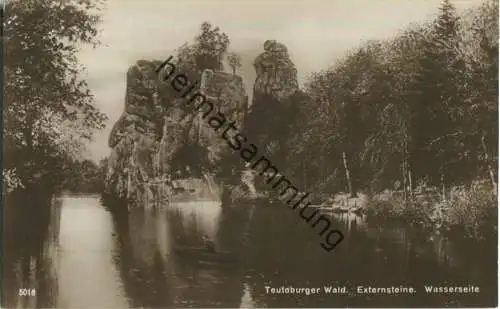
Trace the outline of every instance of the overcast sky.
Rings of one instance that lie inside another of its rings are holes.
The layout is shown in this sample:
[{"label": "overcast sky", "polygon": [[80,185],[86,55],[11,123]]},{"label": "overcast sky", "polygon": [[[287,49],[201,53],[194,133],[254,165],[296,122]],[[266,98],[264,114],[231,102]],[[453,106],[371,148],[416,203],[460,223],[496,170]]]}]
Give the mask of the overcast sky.
[{"label": "overcast sky", "polygon": [[[123,111],[127,69],[139,59],[165,59],[175,49],[187,41],[191,41],[198,32],[200,24],[206,20],[218,26],[229,36],[231,41],[230,50],[244,54],[242,73],[248,89],[251,89],[255,74],[251,64],[256,55],[263,51],[264,40],[274,39],[285,44],[297,68],[301,85],[309,74],[331,65],[350,49],[367,40],[391,37],[408,24],[432,18],[436,15],[440,0],[271,0],[234,0],[108,0],[101,27],[102,31],[100,38],[104,45],[95,49],[87,48],[82,49],[80,60],[87,68],[86,78],[96,98],[96,104],[109,118],[107,128],[96,136],[95,142],[91,144],[89,156],[95,160],[108,155],[110,150],[106,143],[111,128]],[[453,3],[461,11],[480,4],[480,0],[457,0]]]}]

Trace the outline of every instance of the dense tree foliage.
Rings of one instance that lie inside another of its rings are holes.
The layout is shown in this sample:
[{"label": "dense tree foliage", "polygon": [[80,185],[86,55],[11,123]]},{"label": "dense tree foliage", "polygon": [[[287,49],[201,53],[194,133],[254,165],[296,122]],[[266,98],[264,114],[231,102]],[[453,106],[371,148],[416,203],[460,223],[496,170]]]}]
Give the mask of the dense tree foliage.
[{"label": "dense tree foliage", "polygon": [[[58,189],[64,192],[79,193],[99,193],[103,192],[104,188],[107,163],[107,159],[103,159],[97,164],[93,161],[89,160],[75,161],[66,164],[72,168],[64,169],[62,176],[63,181]],[[75,171],[79,171],[76,174]]]},{"label": "dense tree foliage", "polygon": [[297,124],[289,143],[294,145],[288,155],[286,167],[295,178],[321,192],[366,189],[378,190],[397,187],[409,190],[424,182],[430,185],[459,185],[478,178],[488,178],[495,186],[497,161],[498,67],[498,1],[491,0],[462,16],[458,16],[452,4],[445,0],[436,19],[429,23],[410,26],[390,41],[371,41],[353,50],[333,67],[313,75],[306,86],[306,95],[293,122]]},{"label": "dense tree foliage", "polygon": [[68,164],[80,156],[86,143],[91,140],[94,132],[103,128],[106,117],[95,108],[93,97],[86,84],[80,77],[83,69],[77,59],[78,48],[83,44],[99,44],[96,39],[100,5],[98,1],[79,0],[65,1],[41,0],[8,1],[5,12],[3,43],[5,47],[4,58],[4,71],[5,75],[3,116],[4,120],[4,170],[13,170],[25,188],[43,185],[48,192],[62,181],[61,175]]},{"label": "dense tree foliage", "polygon": [[198,80],[205,69],[210,69],[216,71],[221,71],[223,68],[224,57],[227,52],[230,41],[227,35],[219,29],[219,27],[214,26],[208,22],[203,22],[200,27],[200,33],[195,37],[194,42],[185,44],[178,48],[178,60],[180,71],[187,75],[192,80]]}]

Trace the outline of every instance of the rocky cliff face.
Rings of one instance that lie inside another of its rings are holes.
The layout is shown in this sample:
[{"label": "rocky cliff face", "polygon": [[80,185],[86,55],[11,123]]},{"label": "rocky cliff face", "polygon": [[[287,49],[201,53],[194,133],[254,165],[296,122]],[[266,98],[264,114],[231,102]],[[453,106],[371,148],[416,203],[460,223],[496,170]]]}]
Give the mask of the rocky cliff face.
[{"label": "rocky cliff face", "polygon": [[[245,121],[245,131],[260,148],[270,158],[280,150],[277,142],[286,128],[283,124],[289,121],[285,112],[291,105],[291,99],[298,91],[297,71],[288,53],[286,46],[273,40],[269,40],[264,43],[264,51],[254,60],[254,67],[256,71],[256,77],[253,89],[253,101],[250,113]],[[232,188],[230,199],[234,201],[235,199],[266,196],[269,185],[261,182],[262,178],[257,177],[257,172],[248,168],[241,175],[240,183]]]},{"label": "rocky cliff face", "polygon": [[[285,124],[291,119],[286,118],[294,100],[295,95],[299,90],[297,76],[297,71],[294,64],[291,60],[285,45],[274,40],[269,40],[264,43],[264,51],[254,60],[254,67],[256,71],[256,78],[253,89],[253,100],[250,113],[245,121],[245,129],[252,138],[253,142],[259,145],[265,152],[267,157],[273,159],[280,160],[286,150],[283,146],[286,142],[286,134],[287,129]],[[248,170],[244,183],[251,195],[264,195],[269,188],[268,184],[262,183],[262,178],[256,176],[256,172],[252,170]]]},{"label": "rocky cliff face", "polygon": [[[229,148],[219,134],[213,131],[199,113],[185,107],[184,99],[178,99],[179,95],[171,87],[170,82],[160,81],[155,71],[162,62],[140,60],[128,70],[124,111],[120,119],[115,123],[109,138],[109,145],[112,150],[109,158],[106,191],[113,196],[135,202],[139,205],[150,205],[162,200],[169,199],[175,191],[172,178],[178,171],[172,163],[175,156],[189,156],[191,152],[181,152],[187,146],[199,146],[207,157],[205,161],[215,164],[222,159]],[[247,100],[241,76],[219,72],[205,71],[201,77],[201,86],[199,91],[207,96],[214,104],[215,108],[225,114],[226,118],[236,121],[237,125],[241,126],[247,107]],[[194,156],[192,161],[206,162]]]},{"label": "rocky cliff face", "polygon": [[[244,119],[248,106],[248,98],[246,95],[242,78],[239,76],[222,72],[214,72],[210,70],[205,70],[202,76],[201,83],[201,91],[207,98],[215,106],[214,110],[223,113],[228,121],[235,121],[237,127],[242,128]],[[191,136],[192,139],[198,139],[200,145],[208,150],[208,160],[212,163],[216,163],[223,159],[223,156],[228,154],[233,155],[230,151],[231,150],[226,141],[221,137],[221,133],[213,130],[209,125],[206,119],[202,119],[201,113],[196,116],[195,123],[196,129],[191,132],[200,136]]]},{"label": "rocky cliff face", "polygon": [[[184,165],[209,165],[216,168],[229,156],[237,155],[228,146],[224,139],[208,125],[207,119],[203,118],[191,108],[187,108],[184,99],[179,99],[179,93],[173,90],[169,81],[160,81],[156,68],[161,65],[161,61],[150,61],[140,60],[128,70],[124,111],[120,119],[115,123],[109,138],[109,145],[112,150],[108,161],[107,182],[106,192],[112,196],[132,201],[139,205],[153,205],[162,200],[169,200],[177,193],[183,190],[178,186],[188,187],[188,191],[195,191],[187,180],[179,181],[178,176],[187,167],[178,165],[179,157]],[[254,86],[253,106],[258,105],[265,107],[270,96],[273,102],[286,104],[287,100],[298,91],[297,72],[284,45],[273,40],[264,43],[264,52],[255,59],[254,65],[257,75]],[[238,128],[244,128],[243,121],[248,108],[248,102],[241,76],[207,70],[199,77],[200,91],[213,103],[216,111],[221,111],[229,121],[235,121]],[[243,196],[256,196],[256,191],[253,185],[254,174],[249,171],[243,171],[240,184],[227,184],[230,192],[240,190]],[[208,191],[220,194],[222,188],[214,188],[216,183],[209,175],[204,175],[192,183],[206,182],[208,189],[200,189],[204,194]],[[257,114],[258,126],[268,125],[268,119],[262,119]]]},{"label": "rocky cliff face", "polygon": [[153,100],[155,89],[158,85],[154,73],[155,63],[147,61],[139,61],[136,65],[130,68],[127,73],[127,84],[124,111],[121,117],[115,124],[110,134],[108,144],[112,149],[108,162],[106,189],[110,194],[120,198],[127,198],[132,200],[144,197],[148,191],[146,185],[155,175],[153,165],[160,135],[163,126],[162,119],[162,106]]},{"label": "rocky cliff face", "polygon": [[259,97],[266,95],[270,95],[279,101],[284,101],[298,90],[297,71],[289,56],[286,46],[274,40],[269,40],[264,43],[264,52],[262,53],[255,59],[254,64],[257,76],[254,86],[253,102],[258,103]]}]

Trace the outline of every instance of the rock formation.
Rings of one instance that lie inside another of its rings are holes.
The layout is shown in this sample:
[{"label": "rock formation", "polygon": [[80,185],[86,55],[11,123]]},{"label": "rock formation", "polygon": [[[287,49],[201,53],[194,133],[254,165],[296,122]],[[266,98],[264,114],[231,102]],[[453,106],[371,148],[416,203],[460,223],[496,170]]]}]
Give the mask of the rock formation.
[{"label": "rock formation", "polygon": [[[289,120],[286,112],[290,108],[295,96],[299,90],[297,76],[297,71],[288,53],[286,46],[274,40],[269,40],[264,43],[264,52],[258,55],[254,62],[254,66],[256,71],[256,78],[253,90],[253,102],[251,107],[251,111],[245,122],[246,130],[252,138],[254,142],[265,148],[267,158],[279,159],[281,154],[285,151],[280,143],[285,143],[285,125]],[[269,186],[258,182],[254,185],[259,189],[266,190]],[[259,178],[254,177],[257,182]]]},{"label": "rock formation", "polygon": [[146,185],[155,175],[153,165],[155,157],[155,151],[158,146],[158,140],[163,126],[161,114],[163,107],[152,99],[157,85],[154,72],[155,66],[160,64],[146,61],[138,61],[136,65],[131,67],[127,73],[127,82],[124,111],[121,117],[115,124],[110,134],[108,145],[112,150],[108,162],[106,189],[110,194],[119,198],[134,200],[140,200],[150,191]]},{"label": "rock formation", "polygon": [[[205,173],[190,184],[190,179],[178,179],[186,176],[177,176],[188,170],[188,175],[192,168],[206,167],[217,168],[224,164],[228,155],[235,155],[221,135],[209,126],[207,120],[193,110],[192,105],[185,105],[185,99],[179,98],[179,93],[172,89],[170,81],[161,81],[155,70],[163,62],[140,60],[128,70],[124,112],[112,129],[109,139],[109,145],[112,150],[108,161],[107,182],[106,190],[109,195],[134,202],[139,205],[153,205],[163,200],[168,200],[184,188],[190,190],[199,185],[201,179],[207,186],[202,192],[216,192],[220,195],[222,186],[217,187],[216,181]],[[253,105],[259,105],[266,109],[266,103],[285,104],[298,91],[297,72],[284,45],[273,40],[267,40],[264,45],[264,52],[255,59],[254,65],[257,75],[254,86]],[[237,127],[243,129],[243,123],[248,107],[248,102],[241,76],[205,70],[200,78],[200,90],[214,105],[214,109],[224,114],[225,118],[236,123]],[[225,193],[241,191],[243,196],[257,196],[253,183],[254,175],[242,169],[241,178],[237,183],[226,183],[223,187],[232,189]],[[263,119],[257,112],[256,117],[257,125],[266,129],[270,119]],[[186,166],[179,166],[178,159]]]},{"label": "rock formation", "polygon": [[256,78],[253,89],[253,97],[251,110],[245,122],[246,129],[255,141],[269,148],[269,155],[275,152],[277,143],[283,140],[286,127],[286,123],[290,121],[288,117],[289,113],[293,104],[301,104],[297,102],[299,91],[297,77],[297,71],[288,54],[287,49],[284,45],[273,40],[267,40],[264,45],[264,52],[257,56],[254,62],[254,66],[256,71]]},{"label": "rock formation", "polygon": [[290,59],[286,46],[274,40],[269,40],[264,43],[264,52],[255,59],[254,64],[257,76],[254,86],[254,102],[263,95],[272,95],[277,101],[282,101],[288,98],[298,90],[297,71],[294,64]]},{"label": "rock formation", "polygon": [[[128,70],[124,112],[111,131],[109,139],[109,146],[112,150],[109,159],[107,175],[107,193],[115,197],[128,200],[140,205],[151,205],[172,196],[175,185],[173,178],[176,172],[171,161],[186,145],[199,146],[206,151],[208,163],[217,164],[229,149],[219,133],[213,131],[202,117],[192,109],[186,108],[185,101],[171,87],[170,81],[161,81],[155,71],[162,62],[140,60]],[[204,94],[214,103],[215,109],[225,114],[226,118],[235,121],[240,128],[247,108],[247,98],[241,76],[220,72],[205,71],[202,75],[199,91]],[[193,166],[200,162],[192,162]]]}]

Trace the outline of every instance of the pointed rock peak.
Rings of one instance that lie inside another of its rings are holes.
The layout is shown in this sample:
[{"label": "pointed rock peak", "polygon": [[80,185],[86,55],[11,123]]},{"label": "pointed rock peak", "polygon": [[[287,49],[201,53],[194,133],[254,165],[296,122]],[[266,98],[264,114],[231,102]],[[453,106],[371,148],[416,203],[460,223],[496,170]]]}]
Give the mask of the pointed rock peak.
[{"label": "pointed rock peak", "polygon": [[267,40],[264,44],[264,52],[259,55],[255,60],[254,65],[257,75],[254,87],[254,100],[260,96],[264,95],[271,96],[280,101],[287,98],[298,90],[297,71],[294,64],[289,57],[287,46],[274,40]]}]

